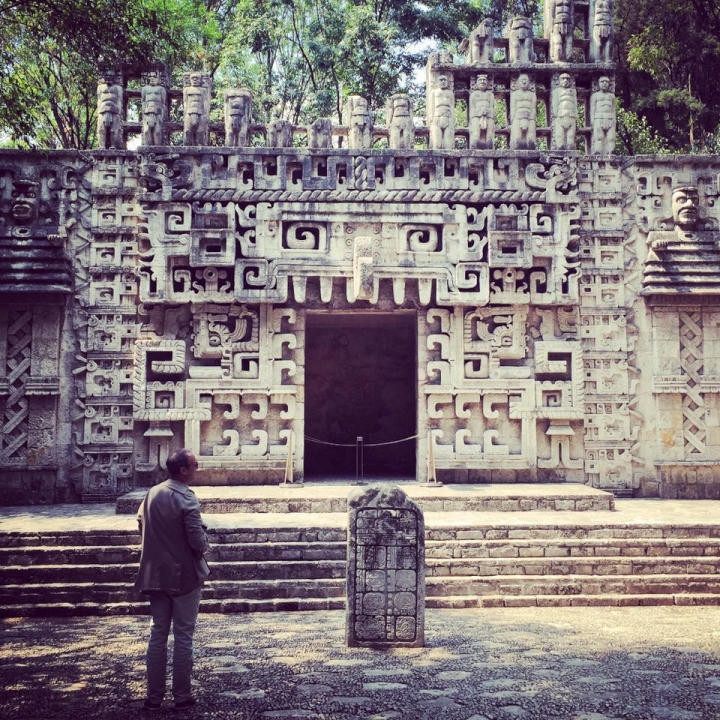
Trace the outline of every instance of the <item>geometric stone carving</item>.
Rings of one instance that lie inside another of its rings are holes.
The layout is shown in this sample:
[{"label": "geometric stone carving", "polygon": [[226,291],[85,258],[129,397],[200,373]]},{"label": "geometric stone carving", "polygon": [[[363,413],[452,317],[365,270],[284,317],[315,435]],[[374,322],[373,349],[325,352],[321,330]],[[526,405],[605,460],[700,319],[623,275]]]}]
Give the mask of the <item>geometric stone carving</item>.
[{"label": "geometric stone carving", "polygon": [[29,402],[26,396],[26,388],[30,374],[33,313],[30,308],[11,309],[7,318],[7,347],[5,352],[6,366],[3,373],[6,385],[4,403],[2,445],[0,449],[2,463],[24,459],[27,450],[28,432],[28,414]]},{"label": "geometric stone carving", "polygon": [[[186,445],[200,462],[199,480],[211,482],[279,482],[295,439],[293,475],[303,478],[307,386],[306,321],[313,316],[404,314],[413,320],[417,365],[401,370],[417,384],[417,476],[423,478],[431,447],[438,478],[459,482],[577,480],[622,492],[637,490],[687,496],[711,463],[720,461],[720,164],[715,157],[617,159],[613,154],[616,128],[613,66],[610,61],[612,2],[594,0],[573,17],[573,2],[547,2],[543,40],[533,44],[531,22],[512,19],[503,39],[484,21],[463,44],[467,57],[456,65],[452,53],[432,53],[427,64],[426,123],[415,123],[407,95],[394,95],[388,101],[385,127],[375,124],[365,99],[351,95],[341,126],[324,117],[299,128],[281,117],[253,126],[250,92],[240,87],[215,100],[225,117],[209,117],[212,88],[203,73],[189,73],[184,88],[171,88],[164,67],[155,64],[140,78],[104,75],[98,87],[98,139],[102,152],[29,154],[4,152],[0,174],[0,465],[25,471],[58,467],[54,498],[99,500],[159,479],[167,456]],[[138,152],[122,151],[124,138],[141,134]]]},{"label": "geometric stone carving", "polygon": [[349,647],[422,647],[424,643],[425,567],[425,541],[423,512],[399,488],[389,485],[379,485],[352,493],[348,499],[349,514],[346,631],[346,640]]}]

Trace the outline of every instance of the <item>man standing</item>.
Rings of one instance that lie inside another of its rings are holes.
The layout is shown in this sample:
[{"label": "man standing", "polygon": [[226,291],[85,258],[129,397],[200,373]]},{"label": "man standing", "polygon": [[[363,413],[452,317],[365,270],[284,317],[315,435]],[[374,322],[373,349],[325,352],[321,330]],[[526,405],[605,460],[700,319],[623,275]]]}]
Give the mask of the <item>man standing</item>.
[{"label": "man standing", "polygon": [[135,588],[149,595],[152,624],[146,659],[147,673],[147,697],[143,709],[154,710],[160,709],[165,692],[167,655],[167,642],[171,623],[173,627],[174,643],[172,688],[176,708],[190,708],[197,702],[191,693],[191,674],[193,659],[193,637],[200,601],[202,584],[210,573],[203,554],[210,548],[200,512],[200,504],[189,485],[194,480],[198,464],[192,452],[183,448],[171,456],[166,463],[170,479],[152,488],[145,497],[138,514],[138,521],[142,537],[142,549],[139,569]]}]

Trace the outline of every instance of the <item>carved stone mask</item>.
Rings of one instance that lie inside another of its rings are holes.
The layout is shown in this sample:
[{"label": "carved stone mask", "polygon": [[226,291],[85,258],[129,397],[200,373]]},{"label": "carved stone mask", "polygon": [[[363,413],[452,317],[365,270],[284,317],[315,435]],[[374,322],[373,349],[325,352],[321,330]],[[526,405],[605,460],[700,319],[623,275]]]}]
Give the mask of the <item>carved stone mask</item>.
[{"label": "carved stone mask", "polygon": [[675,187],[672,196],[672,203],[673,219],[678,226],[685,229],[693,229],[697,223],[698,217],[699,196],[697,187],[693,186]]},{"label": "carved stone mask", "polygon": [[15,181],[13,188],[11,210],[12,217],[17,221],[24,224],[28,224],[33,222],[37,219],[38,211],[38,184],[30,181]]}]

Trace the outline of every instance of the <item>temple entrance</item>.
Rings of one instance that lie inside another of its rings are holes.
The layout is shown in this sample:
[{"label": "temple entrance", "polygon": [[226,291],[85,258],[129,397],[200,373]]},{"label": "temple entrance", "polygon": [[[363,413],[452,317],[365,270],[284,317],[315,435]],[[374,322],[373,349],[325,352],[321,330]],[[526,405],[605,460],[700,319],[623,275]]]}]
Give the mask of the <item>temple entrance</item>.
[{"label": "temple entrance", "polygon": [[[360,435],[364,440],[364,478],[415,478],[416,439],[376,448],[372,445],[409,437],[416,434],[417,355],[416,348],[416,317],[414,313],[308,313],[306,323],[305,376],[305,479],[322,478],[350,479],[355,477],[356,459],[355,441]],[[333,444],[320,444],[307,438]]]}]

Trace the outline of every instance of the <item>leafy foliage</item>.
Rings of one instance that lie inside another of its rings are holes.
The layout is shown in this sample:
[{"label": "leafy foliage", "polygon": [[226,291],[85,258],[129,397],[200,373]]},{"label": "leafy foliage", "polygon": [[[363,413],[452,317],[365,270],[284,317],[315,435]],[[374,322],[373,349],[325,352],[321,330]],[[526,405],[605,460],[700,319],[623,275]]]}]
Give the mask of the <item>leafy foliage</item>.
[{"label": "leafy foliage", "polygon": [[[256,120],[267,121],[275,114],[299,125],[326,116],[342,123],[345,98],[352,93],[364,96],[376,111],[393,92],[410,92],[422,107],[422,92],[415,79],[429,52],[441,48],[452,51],[484,17],[492,17],[499,31],[514,14],[532,17],[538,29],[543,0],[251,0],[0,0],[0,144],[27,147],[92,148],[95,139],[96,83],[100,65],[122,63],[135,75],[151,60],[162,60],[177,73],[196,68],[213,74],[216,88],[247,86],[253,91]],[[620,101],[618,152],[718,152],[720,138],[720,4],[717,0],[616,0],[616,92]]]},{"label": "leafy foliage", "polygon": [[412,73],[424,62],[427,50],[419,51],[422,41],[433,40],[457,43],[482,16],[482,8],[464,0],[432,0],[422,4],[407,0],[243,0],[226,43],[216,78],[220,84],[246,84],[254,90],[260,112],[259,119],[267,119],[274,113],[296,123],[331,115],[342,122],[344,98],[351,94],[361,94],[377,110],[392,92],[412,90]]},{"label": "leafy foliage", "polygon": [[65,0],[58,2],[35,0],[0,0],[0,16],[4,17],[0,30],[0,126],[19,147],[91,148],[94,138],[97,75],[100,65],[124,63],[130,72],[137,72],[151,58],[177,64],[194,56],[198,61],[204,47],[220,37],[219,24],[208,8],[191,0]]},{"label": "leafy foliage", "polygon": [[617,145],[616,150],[618,154],[629,155],[651,155],[671,152],[667,143],[649,124],[646,118],[638,116],[634,111],[625,110],[618,102],[617,113]]},{"label": "leafy foliage", "polygon": [[616,61],[618,66],[617,91],[624,108],[647,121],[648,125],[674,150],[697,152],[713,150],[713,134],[720,123],[720,5],[714,0],[619,0],[616,16]]}]

